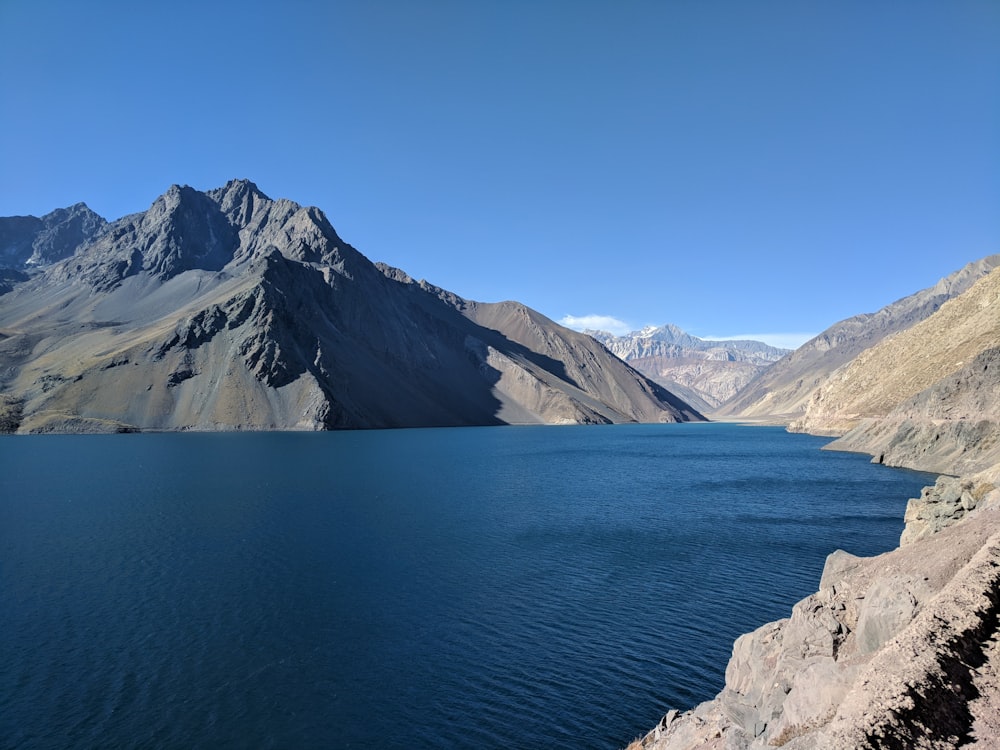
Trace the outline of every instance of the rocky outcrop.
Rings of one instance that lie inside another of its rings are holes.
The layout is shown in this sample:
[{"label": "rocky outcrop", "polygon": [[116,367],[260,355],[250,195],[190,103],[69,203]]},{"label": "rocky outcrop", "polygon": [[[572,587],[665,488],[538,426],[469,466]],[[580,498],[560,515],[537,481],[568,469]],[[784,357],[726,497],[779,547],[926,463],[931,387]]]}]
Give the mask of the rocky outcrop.
[{"label": "rocky outcrop", "polygon": [[859,558],[837,551],[828,558],[818,592],[795,605],[788,619],[768,624],[737,640],[726,673],[726,687],[718,697],[686,713],[670,712],[653,731],[630,746],[631,750],[678,750],[682,748],[922,748],[955,747],[961,741],[991,747],[1000,737],[990,720],[1000,706],[996,699],[977,704],[975,698],[995,690],[997,620],[1000,607],[1000,511],[994,491],[972,520],[945,528],[938,534],[874,558]]},{"label": "rocky outcrop", "polygon": [[320,210],[269,198],[247,180],[236,180],[208,193],[174,185],[145,212],[115,221],[68,257],[12,279],[10,292],[0,297],[0,391],[19,409],[3,422],[19,431],[312,429],[527,423],[600,423],[702,419],[694,409],[628,367],[587,336],[575,333],[516,303],[477,304],[370,261],[340,238]]},{"label": "rocky outcrop", "polygon": [[934,485],[923,489],[920,497],[909,500],[906,509],[904,519],[906,524],[900,540],[900,545],[905,546],[937,533],[963,519],[978,507],[984,504],[988,495],[994,490],[994,483],[981,477],[970,479],[943,476],[938,478]]},{"label": "rocky outcrop", "polygon": [[780,361],[749,383],[737,396],[720,407],[717,414],[726,417],[751,418],[785,424],[802,416],[815,393],[837,370],[871,347],[901,331],[905,331],[934,314],[946,301],[961,295],[1000,264],[1000,255],[993,255],[970,264],[928,288],[890,304],[875,313],[859,315],[837,323]]},{"label": "rocky outcrop", "polygon": [[647,376],[670,390],[684,395],[701,408],[711,410],[731,398],[749,383],[790,351],[756,341],[742,340],[709,341],[695,337],[672,325],[650,327],[619,337],[603,331],[586,331],[613,353]]}]

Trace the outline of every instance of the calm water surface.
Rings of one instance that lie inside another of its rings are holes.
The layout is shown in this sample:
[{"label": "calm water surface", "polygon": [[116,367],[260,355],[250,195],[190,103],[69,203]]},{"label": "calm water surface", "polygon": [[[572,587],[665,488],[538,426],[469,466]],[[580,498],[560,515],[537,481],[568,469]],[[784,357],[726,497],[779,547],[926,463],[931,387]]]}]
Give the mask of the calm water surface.
[{"label": "calm water surface", "polygon": [[896,545],[906,500],[933,477],[871,465],[864,456],[818,451],[825,440],[769,428],[723,425],[642,425],[607,427],[509,427],[308,434],[158,434],[114,436],[22,436],[0,439],[0,747],[285,748],[619,748],[651,727],[669,707],[686,708],[719,692],[734,637],[788,613],[793,603],[816,589],[825,556],[836,548],[871,555]]}]

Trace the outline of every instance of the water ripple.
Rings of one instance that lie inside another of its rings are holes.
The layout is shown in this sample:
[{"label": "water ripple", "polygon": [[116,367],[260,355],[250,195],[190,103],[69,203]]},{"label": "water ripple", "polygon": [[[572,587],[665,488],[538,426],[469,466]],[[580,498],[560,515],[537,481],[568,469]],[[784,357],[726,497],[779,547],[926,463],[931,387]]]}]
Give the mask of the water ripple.
[{"label": "water ripple", "polygon": [[411,430],[368,433],[246,435],[28,436],[5,442],[0,458],[0,624],[5,662],[0,672],[0,736],[10,748],[149,747],[617,748],[644,731],[669,707],[687,708],[719,691],[734,637],[788,613],[796,600],[814,591],[825,556],[838,546],[866,555],[895,545],[905,502],[929,477],[872,466],[862,457],[818,451],[822,441],[773,429],[714,425],[644,425],[594,429]]}]

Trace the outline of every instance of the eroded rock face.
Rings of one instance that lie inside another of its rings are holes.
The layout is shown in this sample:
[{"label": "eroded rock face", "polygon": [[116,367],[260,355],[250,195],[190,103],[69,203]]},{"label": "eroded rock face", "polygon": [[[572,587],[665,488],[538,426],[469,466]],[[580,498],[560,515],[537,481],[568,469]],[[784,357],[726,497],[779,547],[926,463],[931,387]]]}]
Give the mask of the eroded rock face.
[{"label": "eroded rock face", "polygon": [[980,471],[1000,461],[1000,348],[990,346],[969,362],[924,390],[899,404],[883,417],[866,419],[828,447],[873,454],[875,462],[957,475]]},{"label": "eroded rock face", "polygon": [[603,331],[586,331],[616,355],[652,379],[670,389],[697,400],[696,407],[713,409],[734,396],[752,380],[791,351],[773,347],[758,341],[743,340],[711,341],[695,337],[672,325],[649,327],[620,337]]},{"label": "eroded rock face", "polygon": [[668,715],[653,731],[632,746],[635,750],[673,750],[702,747],[737,748],[768,747],[807,748],[954,747],[961,737],[980,742],[985,748],[1000,740],[998,723],[989,719],[1000,710],[1000,692],[988,681],[995,680],[998,650],[993,647],[1000,610],[1000,504],[991,499],[960,521],[893,551],[868,560],[837,551],[829,557],[818,592],[795,605],[790,618],[769,624],[737,640],[726,674],[726,688],[716,698],[686,713]]},{"label": "eroded rock face", "polygon": [[941,505],[962,510],[936,513],[933,527],[910,520],[903,538],[911,537],[904,547],[874,558],[860,558],[839,550],[828,557],[817,593],[796,604],[789,618],[765,625],[737,640],[726,673],[726,688],[714,699],[686,713],[672,712],[633,748],[664,750],[704,747],[753,748],[953,747],[961,735],[989,747],[1000,739],[1000,688],[996,683],[1000,662],[997,621],[1000,610],[1000,490],[995,488],[1000,468],[962,480],[945,476],[910,505],[914,507]]}]

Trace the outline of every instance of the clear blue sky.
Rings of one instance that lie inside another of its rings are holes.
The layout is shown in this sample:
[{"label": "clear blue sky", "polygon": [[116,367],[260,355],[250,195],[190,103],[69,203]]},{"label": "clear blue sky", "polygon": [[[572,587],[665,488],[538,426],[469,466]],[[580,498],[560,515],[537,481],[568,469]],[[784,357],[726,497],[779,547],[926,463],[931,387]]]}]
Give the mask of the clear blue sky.
[{"label": "clear blue sky", "polygon": [[632,327],[670,322],[703,336],[816,332],[847,316],[876,309],[1000,248],[1000,2],[993,0],[782,2],[507,0],[299,2],[101,2],[0,0],[0,215],[38,214],[82,200],[110,220],[145,208],[173,182],[210,190],[237,176],[251,178],[267,194],[321,207],[344,238],[364,253],[474,300],[517,299],[554,318],[608,315]]}]

